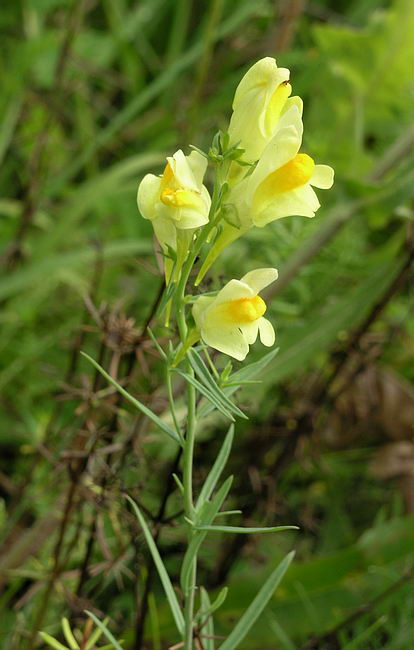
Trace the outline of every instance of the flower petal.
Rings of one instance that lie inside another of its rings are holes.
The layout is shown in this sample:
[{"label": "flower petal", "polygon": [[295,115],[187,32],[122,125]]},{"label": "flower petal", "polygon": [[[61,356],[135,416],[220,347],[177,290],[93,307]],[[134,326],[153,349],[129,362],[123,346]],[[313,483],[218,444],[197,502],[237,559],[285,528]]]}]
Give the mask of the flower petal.
[{"label": "flower petal", "polygon": [[315,217],[315,212],[320,206],[319,202],[315,193],[308,183],[291,191],[283,193],[277,195],[274,200],[267,205],[265,209],[252,215],[254,224],[259,227],[263,227],[274,220],[288,216],[296,216]]},{"label": "flower petal", "polygon": [[319,164],[315,166],[313,174],[309,182],[316,187],[322,189],[329,189],[332,187],[334,180],[334,170],[330,166]]},{"label": "flower petal", "polygon": [[146,219],[153,219],[157,216],[156,211],[156,205],[159,201],[161,182],[161,178],[152,174],[147,174],[142,180],[138,187],[137,200],[138,208],[142,216]]},{"label": "flower petal", "polygon": [[[278,123],[276,132],[281,131],[286,128],[293,125],[301,139],[303,135],[303,125],[302,118],[303,104],[301,99],[299,102],[294,102],[290,104],[287,109],[283,111],[282,115]],[[292,99],[300,99],[299,97]],[[288,99],[286,103],[290,101]]]},{"label": "flower petal", "polygon": [[242,298],[252,297],[256,294],[246,283],[235,279],[232,279],[222,288],[218,294],[215,299],[215,306],[227,301],[236,300]]},{"label": "flower petal", "polygon": [[283,89],[284,83],[288,81],[290,74],[288,69],[278,68],[274,58],[266,57],[255,64],[248,70],[238,85],[233,102],[233,111],[228,130],[231,145],[238,143],[245,151],[244,157],[248,160],[254,161],[259,158],[270,137],[272,137],[280,112],[286,93],[290,93],[290,88],[278,95],[278,89]]},{"label": "flower petal", "polygon": [[294,105],[298,108],[300,116],[302,117],[303,111],[303,100],[298,96],[295,96],[288,98],[283,108],[282,112],[282,116],[290,109],[292,105]]},{"label": "flower petal", "polygon": [[158,217],[154,219],[153,218],[152,222],[154,230],[156,237],[162,248],[166,251],[167,249],[167,245],[176,250],[177,244],[177,234],[176,229],[173,222],[169,219],[164,217]]},{"label": "flower petal", "polygon": [[205,314],[207,310],[215,300],[215,298],[210,296],[206,296],[200,295],[194,303],[192,309],[192,313],[197,326],[201,330],[204,324]]},{"label": "flower petal", "polygon": [[204,342],[211,347],[232,357],[240,361],[244,360],[249,350],[248,344],[240,329],[236,327],[231,328],[215,327],[210,327],[201,329],[201,336]]},{"label": "flower petal", "polygon": [[208,210],[206,211],[203,203],[200,196],[200,201],[199,210],[194,207],[189,207],[185,206],[177,209],[177,213],[178,217],[175,225],[179,229],[190,229],[197,228],[204,225],[208,222]]},{"label": "flower petal", "polygon": [[239,327],[248,345],[254,344],[257,338],[259,329],[259,319],[248,323],[244,323],[241,325]]},{"label": "flower petal", "polygon": [[270,347],[274,344],[275,340],[275,332],[273,326],[270,321],[263,317],[258,320],[258,325],[260,336],[261,343],[266,346]]},{"label": "flower petal", "polygon": [[195,177],[186,157],[182,150],[178,150],[172,157],[166,157],[171,167],[174,176],[179,186],[183,188],[199,191],[200,189],[196,181]]},{"label": "flower petal", "polygon": [[241,282],[242,282],[250,286],[253,291],[257,294],[264,288],[276,280],[278,276],[278,271],[274,268],[264,268],[260,269],[257,269],[250,271],[241,278]]},{"label": "flower petal", "polygon": [[201,188],[205,172],[206,172],[208,162],[206,158],[196,150],[193,150],[187,157],[187,162],[194,176],[198,188]]},{"label": "flower petal", "polygon": [[[277,131],[277,132],[265,149],[256,167],[251,175],[247,178],[247,190],[246,199],[248,203],[253,203],[254,194],[261,183],[273,172],[294,158],[300,149],[301,141],[301,136],[293,124]],[[297,111],[297,107],[293,107]]]}]

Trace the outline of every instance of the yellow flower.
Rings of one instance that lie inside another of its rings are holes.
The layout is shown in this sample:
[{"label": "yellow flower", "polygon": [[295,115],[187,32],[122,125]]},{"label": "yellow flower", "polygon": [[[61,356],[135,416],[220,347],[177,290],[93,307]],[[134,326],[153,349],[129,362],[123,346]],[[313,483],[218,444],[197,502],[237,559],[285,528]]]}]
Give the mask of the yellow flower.
[{"label": "yellow flower", "polygon": [[283,217],[295,215],[313,217],[320,206],[317,196],[311,186],[323,189],[329,189],[333,183],[334,170],[329,166],[316,164],[310,156],[299,152],[302,139],[303,127],[300,114],[296,106],[292,106],[281,119],[276,133],[264,151],[253,172],[238,185],[233,197],[242,223],[262,227],[270,222]]},{"label": "yellow flower", "polygon": [[208,269],[224,248],[254,226],[263,227],[272,221],[283,217],[295,215],[313,217],[320,206],[317,196],[312,186],[328,190],[333,184],[334,170],[329,166],[316,164],[308,154],[299,153],[302,139],[303,127],[299,109],[294,104],[280,119],[275,135],[265,149],[254,170],[231,189],[227,202],[233,205],[239,220],[239,228],[224,222],[221,232],[209,253],[197,277],[196,284],[200,282]]},{"label": "yellow flower", "polygon": [[264,268],[248,272],[241,280],[232,280],[223,287],[216,297],[200,296],[193,305],[193,315],[202,340],[208,345],[242,362],[249,350],[249,346],[255,342],[259,333],[261,342],[266,346],[272,346],[276,338],[272,324],[263,315],[267,309],[264,300],[257,294],[276,279],[278,274],[275,268]]},{"label": "yellow flower", "polygon": [[230,145],[234,145],[238,142],[245,151],[243,158],[251,163],[258,160],[264,149],[274,134],[279,120],[283,114],[292,104],[297,105],[299,110],[302,111],[302,100],[298,97],[289,98],[292,89],[289,83],[290,71],[285,68],[278,68],[276,62],[273,58],[267,57],[260,60],[251,67],[242,79],[236,90],[233,103],[233,112],[228,131],[230,138]]},{"label": "yellow flower", "polygon": [[[168,246],[177,252],[177,267],[179,268],[184,260],[193,236],[194,229],[204,225],[208,222],[208,217],[211,201],[207,188],[202,184],[208,161],[196,151],[187,156],[179,149],[173,156],[167,158],[167,164],[162,175],[158,176],[147,174],[140,183],[137,196],[138,207],[143,217],[152,221],[155,234],[164,252],[168,253]],[[167,283],[170,276],[173,264],[171,260],[167,259],[165,264]]]}]

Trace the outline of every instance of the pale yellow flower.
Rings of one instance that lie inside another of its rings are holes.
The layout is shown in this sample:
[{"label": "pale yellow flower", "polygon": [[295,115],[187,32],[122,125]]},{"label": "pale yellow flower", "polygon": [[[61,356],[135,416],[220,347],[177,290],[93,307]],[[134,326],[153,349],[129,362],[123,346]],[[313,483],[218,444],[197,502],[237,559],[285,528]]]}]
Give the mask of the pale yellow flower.
[{"label": "pale yellow flower", "polygon": [[[208,223],[208,217],[211,201],[207,188],[202,184],[207,165],[207,159],[195,150],[187,157],[180,149],[171,157],[167,157],[167,164],[162,175],[147,174],[140,183],[137,196],[138,207],[143,217],[152,221],[155,234],[164,252],[168,254],[168,246],[177,251],[178,267],[183,262],[193,237],[194,230]],[[165,263],[167,282],[172,268],[172,261],[167,259]]]},{"label": "pale yellow flower", "polygon": [[321,205],[312,186],[322,189],[328,189],[333,185],[334,170],[329,166],[316,164],[308,154],[299,153],[302,139],[303,128],[300,110],[294,104],[280,119],[275,135],[265,149],[254,170],[232,188],[226,202],[233,206],[238,220],[238,227],[225,222],[222,225],[222,230],[209,253],[197,277],[196,284],[200,282],[206,272],[224,248],[254,226],[263,227],[272,221],[287,216],[300,216],[313,217]]},{"label": "pale yellow flower", "polygon": [[285,68],[278,68],[276,62],[273,58],[267,57],[260,60],[251,67],[241,80],[236,90],[233,103],[233,112],[228,130],[231,146],[239,142],[241,148],[245,150],[243,158],[251,163],[258,160],[266,146],[274,135],[279,119],[292,104],[297,105],[299,110],[302,111],[302,100],[298,97],[289,98],[292,89],[289,83],[290,71]]},{"label": "pale yellow flower", "polygon": [[249,346],[255,342],[259,333],[261,342],[266,346],[272,346],[276,338],[272,324],[263,315],[267,309],[264,300],[257,294],[264,288],[277,279],[277,270],[273,268],[264,268],[250,271],[239,280],[234,279],[227,283],[215,297],[205,296],[200,296],[193,305],[193,316],[203,342],[215,349],[241,361],[245,358],[249,350]]}]

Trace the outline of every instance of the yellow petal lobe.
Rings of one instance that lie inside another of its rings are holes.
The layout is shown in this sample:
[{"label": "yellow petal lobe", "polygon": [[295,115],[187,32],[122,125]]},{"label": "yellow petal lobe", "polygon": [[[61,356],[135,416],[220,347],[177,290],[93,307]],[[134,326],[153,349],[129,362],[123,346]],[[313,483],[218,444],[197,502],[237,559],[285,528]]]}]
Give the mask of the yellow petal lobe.
[{"label": "yellow petal lobe", "polygon": [[162,176],[163,179],[167,185],[174,179],[174,175],[173,171],[169,162],[168,161],[164,169]]},{"label": "yellow petal lobe", "polygon": [[267,308],[263,299],[258,295],[251,298],[242,298],[225,303],[227,314],[231,322],[236,323],[247,323],[252,322],[263,316]]},{"label": "yellow petal lobe", "polygon": [[273,93],[268,105],[266,112],[266,128],[270,131],[272,131],[279,118],[286,101],[292,92],[291,86],[288,81],[285,81],[280,84]]},{"label": "yellow petal lobe", "polygon": [[299,153],[291,160],[268,175],[266,179],[261,183],[256,192],[256,201],[261,202],[271,198],[276,194],[290,191],[307,183],[312,177],[315,166],[314,160],[308,155],[303,153]]}]

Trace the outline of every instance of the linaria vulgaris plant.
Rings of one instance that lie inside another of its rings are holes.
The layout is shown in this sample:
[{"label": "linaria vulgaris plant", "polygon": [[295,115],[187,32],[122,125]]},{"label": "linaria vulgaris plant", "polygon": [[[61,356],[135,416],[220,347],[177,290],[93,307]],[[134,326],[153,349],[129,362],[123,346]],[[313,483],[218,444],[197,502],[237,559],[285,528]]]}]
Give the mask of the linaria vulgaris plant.
[{"label": "linaria vulgaris plant", "polygon": [[[262,228],[274,220],[295,215],[313,217],[320,206],[314,187],[328,190],[333,184],[333,171],[329,166],[317,164],[307,153],[300,152],[303,131],[301,98],[292,96],[288,69],[278,68],[274,59],[264,58],[253,65],[242,79],[236,91],[228,133],[217,133],[208,154],[195,148],[187,156],[180,149],[169,158],[161,175],[146,174],[139,186],[137,200],[141,217],[151,220],[164,260],[165,286],[162,323],[178,331],[178,343],[164,351],[151,331],[151,336],[165,364],[166,382],[172,426],[130,395],[93,361],[89,359],[112,384],[182,449],[181,476],[174,476],[183,503],[187,548],[182,559],[179,591],[174,588],[143,514],[135,502],[128,498],[141,526],[164,589],[177,629],[174,648],[232,650],[238,646],[268,602],[292,560],[292,552],[273,570],[248,608],[226,639],[216,646],[213,616],[225,599],[227,591],[225,586],[213,602],[197,578],[197,556],[205,537],[216,532],[232,534],[273,533],[296,527],[247,528],[222,524],[223,518],[240,511],[222,512],[222,506],[231,488],[232,476],[221,483],[220,478],[231,450],[235,419],[246,417],[231,398],[234,392],[262,370],[275,357],[275,351],[268,352],[260,361],[233,372],[230,362],[220,374],[209,354],[209,347],[242,362],[258,337],[263,345],[270,347],[276,342],[273,324],[265,318],[266,304],[259,293],[278,278],[275,268],[243,269],[242,279],[231,279],[214,293],[191,295],[186,291],[196,263],[202,260],[194,281],[197,287],[225,247],[254,227]],[[231,422],[220,451],[201,489],[195,494],[193,483],[193,458],[197,435],[203,417],[214,408]],[[176,407],[173,387],[176,380],[186,381],[186,417],[181,417]],[[214,168],[214,185],[210,194],[203,181],[208,165]],[[112,643],[113,637],[102,623],[98,621]]]}]

